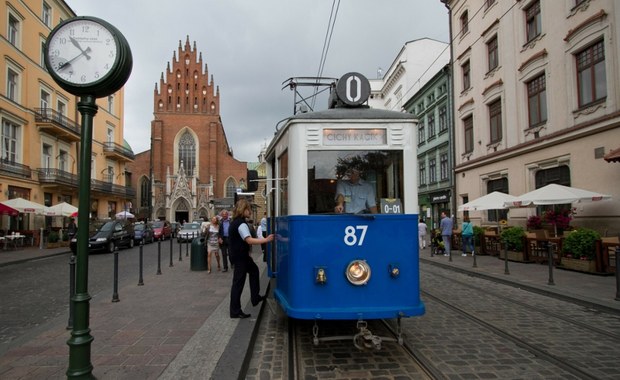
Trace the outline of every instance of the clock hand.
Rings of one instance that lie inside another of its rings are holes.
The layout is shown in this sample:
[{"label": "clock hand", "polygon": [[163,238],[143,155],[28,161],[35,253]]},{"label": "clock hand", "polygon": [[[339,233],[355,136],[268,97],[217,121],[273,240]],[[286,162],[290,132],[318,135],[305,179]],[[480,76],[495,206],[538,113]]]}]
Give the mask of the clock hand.
[{"label": "clock hand", "polygon": [[62,70],[68,67],[69,66],[71,66],[71,63],[78,59],[79,57],[84,56],[88,58],[86,59],[90,59],[90,58],[87,53],[88,53],[92,50],[91,49],[89,46],[86,50],[82,51],[83,52],[79,54],[73,58],[59,65],[57,69]]},{"label": "clock hand", "polygon": [[81,53],[85,55],[87,59],[88,59],[92,58],[86,53],[91,49],[89,48],[88,47],[86,51],[81,48],[81,46],[78,41],[73,38],[74,37],[69,37],[73,45],[78,48],[81,52]]}]

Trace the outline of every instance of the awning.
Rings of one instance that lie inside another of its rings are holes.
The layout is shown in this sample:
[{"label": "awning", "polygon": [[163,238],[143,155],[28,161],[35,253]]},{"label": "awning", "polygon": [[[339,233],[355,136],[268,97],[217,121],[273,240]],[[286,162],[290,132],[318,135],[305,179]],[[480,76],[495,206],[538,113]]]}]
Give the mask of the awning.
[{"label": "awning", "polygon": [[620,162],[620,148],[618,148],[613,150],[612,150],[602,158],[608,162]]}]

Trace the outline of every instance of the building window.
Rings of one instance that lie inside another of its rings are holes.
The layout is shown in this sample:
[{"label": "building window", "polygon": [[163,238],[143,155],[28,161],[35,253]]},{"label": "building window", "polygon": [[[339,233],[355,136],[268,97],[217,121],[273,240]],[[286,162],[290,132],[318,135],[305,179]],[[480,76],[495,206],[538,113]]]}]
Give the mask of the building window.
[{"label": "building window", "polygon": [[602,99],[606,98],[607,93],[606,88],[606,80],[605,57],[604,46],[603,41],[600,41],[580,52],[576,56],[579,102],[579,106],[582,107]]},{"label": "building window", "polygon": [[444,153],[440,155],[440,179],[443,181],[448,179],[448,171],[449,173],[448,166],[448,153]]},{"label": "building window", "polygon": [[51,26],[51,7],[45,2],[43,2],[42,11],[42,20],[45,25],[49,27]]},{"label": "building window", "polygon": [[486,7],[487,9],[491,7],[496,1],[497,0],[486,0]]},{"label": "building window", "polygon": [[19,144],[19,126],[13,123],[3,119],[2,124],[2,140],[1,151],[0,151],[3,162],[10,163],[14,163],[19,162],[18,152]]},{"label": "building window", "polygon": [[442,106],[439,110],[439,131],[440,133],[445,131],[448,129],[447,116],[447,108],[446,106]]},{"label": "building window", "polygon": [[42,149],[42,167],[46,169],[50,169],[52,167],[51,162],[52,162],[53,150],[52,146],[44,143]]},{"label": "building window", "polygon": [[546,122],[547,118],[546,91],[546,82],[545,75],[544,73],[527,83],[528,100],[529,128],[535,127]]},{"label": "building window", "polygon": [[68,152],[64,150],[60,150],[60,152],[58,156],[58,169],[61,171],[67,171],[67,160]]},{"label": "building window", "polygon": [[145,177],[143,177],[140,184],[140,207],[148,207],[149,205],[149,192],[150,194],[149,185],[149,180]]},{"label": "building window", "polygon": [[9,67],[7,77],[7,98],[15,102],[19,101],[18,100],[18,92],[19,78],[19,74],[15,71],[10,68]]},{"label": "building window", "polygon": [[426,166],[424,162],[420,162],[419,165],[419,186],[426,185]]},{"label": "building window", "polygon": [[473,120],[473,116],[469,116],[463,120],[464,132],[464,145],[465,153],[469,153],[473,152],[474,146],[474,141]]},{"label": "building window", "polygon": [[40,48],[40,66],[46,69],[44,58],[45,54],[45,42],[43,41],[41,41]]},{"label": "building window", "polygon": [[107,169],[107,173],[104,177],[105,182],[112,183],[113,183],[114,179],[114,167],[110,165],[108,165]]},{"label": "building window", "polygon": [[114,114],[114,95],[109,95],[107,98],[108,111],[110,114]]},{"label": "building window", "polygon": [[17,46],[19,42],[19,38],[20,24],[19,20],[13,15],[9,13],[8,27],[8,31],[7,35],[9,41],[12,45]]},{"label": "building window", "polygon": [[49,107],[50,100],[51,96],[47,91],[43,90],[41,90],[40,95],[40,107],[43,109],[45,109]]},{"label": "building window", "polygon": [[185,131],[180,140],[178,148],[179,152],[179,163],[182,162],[185,169],[185,173],[189,175],[193,175],[194,170],[196,162],[196,144],[194,138],[189,131]]},{"label": "building window", "polygon": [[66,102],[65,104],[62,100],[58,100],[57,103],[57,111],[59,115],[66,116],[67,110]]},{"label": "building window", "polygon": [[468,59],[462,66],[462,71],[463,87],[463,91],[465,91],[469,89],[471,85],[471,79],[470,74],[471,76],[470,67],[470,63]]},{"label": "building window", "polygon": [[418,127],[418,144],[423,144],[425,140],[425,126],[423,121],[420,121]]},{"label": "building window", "polygon": [[[509,194],[508,182],[508,178],[500,178],[496,180],[489,180],[487,183],[487,194],[497,191],[507,194]],[[489,221],[497,222],[500,220],[506,220],[508,215],[508,208],[503,210],[489,210],[487,216]]]},{"label": "building window", "polygon": [[489,113],[490,137],[490,143],[495,143],[501,141],[502,137],[502,121],[501,98],[488,105]]},{"label": "building window", "polygon": [[429,139],[435,137],[436,133],[435,120],[435,116],[434,114],[430,114],[428,117],[428,135]]},{"label": "building window", "polygon": [[535,1],[525,10],[526,20],[526,34],[527,42],[530,42],[541,34],[541,18],[540,1]]},{"label": "building window", "polygon": [[235,181],[231,178],[227,180],[226,185],[226,197],[231,198],[233,198],[236,191],[236,185]]},{"label": "building window", "polygon": [[430,159],[429,160],[429,183],[434,183],[437,181],[436,170],[436,158],[432,158]]},{"label": "building window", "polygon": [[468,12],[466,11],[461,15],[460,19],[461,27],[461,35],[465,35],[469,30],[468,25]]},{"label": "building window", "polygon": [[112,128],[108,128],[107,131],[106,139],[107,143],[113,143],[114,141],[114,129]]},{"label": "building window", "polygon": [[498,67],[499,62],[498,61],[498,43],[497,36],[495,36],[487,43],[488,59],[488,70],[489,72],[493,70]]}]

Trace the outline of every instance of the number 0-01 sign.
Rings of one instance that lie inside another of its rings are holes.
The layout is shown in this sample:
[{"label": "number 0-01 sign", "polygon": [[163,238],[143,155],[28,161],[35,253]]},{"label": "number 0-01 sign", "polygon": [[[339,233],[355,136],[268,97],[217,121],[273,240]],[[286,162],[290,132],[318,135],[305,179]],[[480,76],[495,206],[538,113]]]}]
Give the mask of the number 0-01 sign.
[{"label": "number 0-01 sign", "polygon": [[360,73],[354,72],[343,75],[338,81],[336,87],[336,93],[339,99],[349,106],[355,106],[360,105],[367,101],[370,94],[370,85],[368,79]]},{"label": "number 0-01 sign", "polygon": [[380,212],[384,214],[402,214],[403,212],[402,208],[401,201],[400,199],[386,198],[382,198],[380,201]]}]

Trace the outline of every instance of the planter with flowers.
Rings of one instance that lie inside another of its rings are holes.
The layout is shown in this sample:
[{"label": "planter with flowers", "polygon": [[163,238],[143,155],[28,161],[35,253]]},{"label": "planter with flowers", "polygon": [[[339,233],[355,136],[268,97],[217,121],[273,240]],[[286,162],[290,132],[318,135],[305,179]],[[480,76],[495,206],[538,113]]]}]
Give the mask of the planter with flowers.
[{"label": "planter with flowers", "polygon": [[501,249],[499,256],[501,259],[505,259],[505,251],[507,254],[508,260],[512,261],[525,262],[529,261],[527,253],[525,249],[526,241],[526,234],[523,228],[519,227],[508,227],[503,229],[500,235],[503,247],[507,249]]},{"label": "planter with flowers", "polygon": [[562,235],[565,230],[570,230],[570,223],[574,214],[575,209],[547,209],[542,216],[542,220],[553,228],[554,236],[558,236]]},{"label": "planter with flowers", "polygon": [[569,233],[564,239],[562,246],[562,255],[560,263],[561,267],[578,271],[592,273],[596,272],[596,241],[601,238],[599,233],[593,230],[585,228],[579,228]]}]

